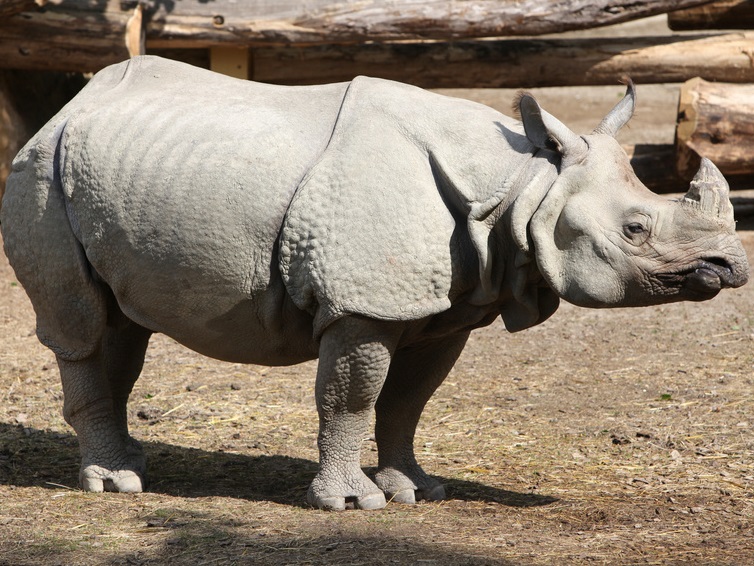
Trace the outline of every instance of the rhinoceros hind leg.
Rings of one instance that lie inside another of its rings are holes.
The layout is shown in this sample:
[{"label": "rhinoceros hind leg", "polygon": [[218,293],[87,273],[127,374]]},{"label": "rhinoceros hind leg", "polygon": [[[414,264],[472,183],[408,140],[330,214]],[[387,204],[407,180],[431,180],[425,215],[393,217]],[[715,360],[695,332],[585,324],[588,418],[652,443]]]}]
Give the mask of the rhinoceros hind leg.
[{"label": "rhinoceros hind leg", "polygon": [[361,444],[368,435],[372,411],[385,379],[401,328],[396,323],[383,323],[355,317],[339,319],[325,330],[320,345],[320,355],[315,393],[320,421],[318,442],[320,453],[320,468],[308,491],[307,500],[310,505],[323,509],[342,510],[351,506],[361,509],[380,509],[386,505],[385,495],[364,473],[360,466]]},{"label": "rhinoceros hind leg", "polygon": [[464,333],[424,346],[399,350],[394,356],[385,384],[376,404],[376,438],[379,454],[379,463],[375,478],[377,484],[391,501],[412,504],[419,500],[441,500],[445,498],[445,489],[437,480],[426,474],[416,461],[413,444],[416,427],[426,403],[445,378],[461,353],[469,334]]},{"label": "rhinoceros hind leg", "polygon": [[84,360],[68,361],[58,358],[58,363],[64,388],[65,404],[64,415],[77,433],[82,459],[79,479],[83,490],[97,492],[107,491],[128,492],[142,492],[146,485],[146,459],[140,444],[129,435],[126,418],[126,406],[129,394],[141,370],[150,332],[132,323],[118,328],[108,326],[102,339],[101,346],[93,355]]},{"label": "rhinoceros hind leg", "polygon": [[128,434],[127,411],[127,402],[132,389],[142,370],[145,354],[152,332],[123,317],[115,325],[107,327],[102,343],[102,356],[112,395],[116,424],[123,438],[127,445],[127,449],[136,456],[144,454],[140,444]]}]

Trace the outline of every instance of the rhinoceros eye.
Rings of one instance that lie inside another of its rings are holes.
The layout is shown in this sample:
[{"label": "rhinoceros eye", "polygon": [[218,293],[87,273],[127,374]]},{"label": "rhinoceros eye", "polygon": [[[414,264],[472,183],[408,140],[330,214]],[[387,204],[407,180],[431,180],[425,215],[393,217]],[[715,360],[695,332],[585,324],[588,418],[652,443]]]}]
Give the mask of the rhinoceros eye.
[{"label": "rhinoceros eye", "polygon": [[624,231],[625,235],[632,239],[642,235],[646,234],[647,230],[643,224],[636,222],[632,222],[624,226]]}]

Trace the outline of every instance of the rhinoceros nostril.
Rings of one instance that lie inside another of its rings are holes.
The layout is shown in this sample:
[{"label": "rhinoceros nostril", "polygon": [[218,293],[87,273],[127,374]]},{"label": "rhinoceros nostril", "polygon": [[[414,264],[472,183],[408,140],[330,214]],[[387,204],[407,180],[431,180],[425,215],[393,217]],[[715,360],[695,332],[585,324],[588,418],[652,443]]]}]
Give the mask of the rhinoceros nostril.
[{"label": "rhinoceros nostril", "polygon": [[730,270],[730,263],[723,258],[712,257],[710,258],[705,258],[704,261],[708,263],[716,265],[726,269]]}]

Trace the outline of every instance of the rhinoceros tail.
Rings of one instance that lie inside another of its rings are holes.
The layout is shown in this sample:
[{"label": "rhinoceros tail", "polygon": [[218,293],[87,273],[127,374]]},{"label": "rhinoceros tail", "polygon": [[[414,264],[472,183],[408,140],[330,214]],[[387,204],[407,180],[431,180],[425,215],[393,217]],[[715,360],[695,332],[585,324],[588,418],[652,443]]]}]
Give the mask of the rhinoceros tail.
[{"label": "rhinoceros tail", "polygon": [[8,178],[0,219],[5,252],[18,279],[29,295],[37,317],[37,334],[40,341],[64,359],[73,360],[88,357],[98,346],[106,324],[106,290],[96,281],[81,244],[75,236],[67,211],[60,178],[61,139],[65,128],[65,120],[56,126],[43,128],[21,151],[14,161],[11,173]]}]

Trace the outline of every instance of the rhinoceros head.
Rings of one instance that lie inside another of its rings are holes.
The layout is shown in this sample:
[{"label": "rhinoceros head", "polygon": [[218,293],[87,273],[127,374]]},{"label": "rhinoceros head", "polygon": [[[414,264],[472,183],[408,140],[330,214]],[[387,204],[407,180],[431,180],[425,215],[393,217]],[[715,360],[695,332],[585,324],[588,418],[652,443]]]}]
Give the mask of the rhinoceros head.
[{"label": "rhinoceros head", "polygon": [[593,307],[641,306],[684,300],[704,300],[714,297],[722,288],[742,286],[748,279],[748,261],[736,232],[728,184],[717,168],[705,158],[685,197],[673,199],[654,194],[636,178],[626,154],[614,138],[615,133],[632,117],[635,101],[634,86],[629,83],[626,95],[590,135],[579,136],[539,107],[532,96],[524,94],[519,103],[526,136],[538,147],[553,150],[560,154],[559,174],[531,218],[529,229],[534,254],[539,269],[547,282],[560,297],[577,305]]}]

